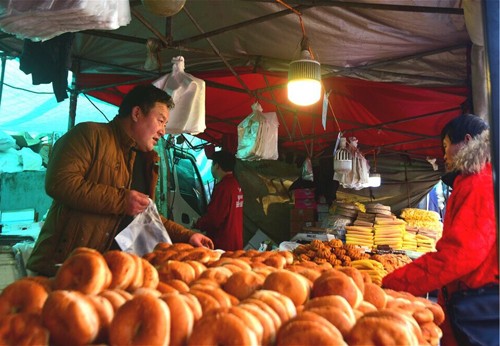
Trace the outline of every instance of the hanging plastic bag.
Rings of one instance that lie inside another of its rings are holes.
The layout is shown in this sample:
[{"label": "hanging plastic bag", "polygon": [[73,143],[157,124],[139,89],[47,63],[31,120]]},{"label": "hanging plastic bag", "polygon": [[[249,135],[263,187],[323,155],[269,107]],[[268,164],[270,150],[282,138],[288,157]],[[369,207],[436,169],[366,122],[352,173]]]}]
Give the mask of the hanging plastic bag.
[{"label": "hanging plastic bag", "polygon": [[261,105],[257,102],[251,106],[253,112],[245,118],[238,126],[238,147],[236,157],[243,160],[258,160],[265,159],[276,160],[278,157],[278,151],[277,147],[278,139],[278,129],[279,123],[275,112],[264,113]]},{"label": "hanging plastic bag", "polygon": [[123,251],[136,254],[136,255],[141,256],[153,251],[154,247],[160,242],[172,243],[172,242],[162,222],[154,202],[149,198],[149,205],[144,211],[136,216],[131,223],[116,236],[115,239],[117,243]]},{"label": "hanging plastic bag", "polygon": [[314,181],[314,177],[313,172],[312,163],[309,157],[307,157],[304,161],[302,167],[302,172],[301,176],[303,180],[310,181]]},{"label": "hanging plastic bag", "polygon": [[164,76],[153,82],[153,85],[167,92],[173,99],[175,106],[170,112],[170,117],[166,127],[166,133],[171,134],[179,134],[183,133],[196,134],[203,132],[206,128],[205,119],[205,81],[195,77],[184,71],[185,66],[183,57],[179,56],[172,59],[173,64],[171,73]]}]

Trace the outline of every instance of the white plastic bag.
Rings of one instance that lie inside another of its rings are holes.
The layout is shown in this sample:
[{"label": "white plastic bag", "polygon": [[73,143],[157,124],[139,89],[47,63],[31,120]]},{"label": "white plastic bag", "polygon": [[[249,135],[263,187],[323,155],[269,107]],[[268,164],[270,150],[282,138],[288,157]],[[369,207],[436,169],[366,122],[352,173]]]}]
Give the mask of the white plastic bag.
[{"label": "white plastic bag", "polygon": [[185,66],[183,57],[179,56],[172,59],[173,66],[172,72],[154,81],[152,84],[168,93],[173,99],[175,106],[170,112],[170,117],[166,127],[166,133],[171,134],[179,134],[183,133],[196,134],[204,132],[206,127],[205,118],[205,81],[195,77],[184,71]]},{"label": "white plastic bag", "polygon": [[162,222],[154,202],[149,198],[149,204],[145,211],[137,215],[130,224],[115,237],[117,243],[123,251],[135,254],[139,256],[152,252],[157,243],[164,242],[172,244],[172,242]]},{"label": "white plastic bag", "polygon": [[261,105],[257,102],[251,106],[253,112],[245,118],[238,126],[238,147],[236,157],[243,160],[259,160],[263,159],[276,160],[278,157],[278,129],[279,123],[275,112],[264,113]]}]

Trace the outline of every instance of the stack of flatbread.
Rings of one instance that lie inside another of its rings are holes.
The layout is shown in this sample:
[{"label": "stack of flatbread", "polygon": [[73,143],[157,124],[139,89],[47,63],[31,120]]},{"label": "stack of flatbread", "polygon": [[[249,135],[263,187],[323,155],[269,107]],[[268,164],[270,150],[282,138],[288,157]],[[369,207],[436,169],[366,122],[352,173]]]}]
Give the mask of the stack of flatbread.
[{"label": "stack of flatbread", "polygon": [[417,239],[417,232],[413,231],[409,231],[406,228],[403,234],[403,241],[402,250],[417,251],[418,244]]},{"label": "stack of flatbread", "polygon": [[357,214],[357,217],[353,225],[357,226],[372,227],[374,224],[376,215],[374,214],[359,211]]},{"label": "stack of flatbread", "polygon": [[372,248],[374,244],[374,235],[372,227],[362,226],[346,226],[346,235],[345,233],[346,240],[346,244],[350,244],[364,246]]},{"label": "stack of flatbread", "polygon": [[411,232],[416,234],[417,247],[416,251],[423,252],[435,251],[436,242],[441,238],[443,226],[438,213],[431,211],[414,208],[407,208],[402,210],[400,216],[407,222],[406,229],[407,232]]},{"label": "stack of flatbread", "polygon": [[383,245],[387,245],[396,250],[402,249],[403,245],[403,238],[405,230],[405,221],[395,217],[391,218],[380,218],[376,217],[374,227],[374,246]]}]

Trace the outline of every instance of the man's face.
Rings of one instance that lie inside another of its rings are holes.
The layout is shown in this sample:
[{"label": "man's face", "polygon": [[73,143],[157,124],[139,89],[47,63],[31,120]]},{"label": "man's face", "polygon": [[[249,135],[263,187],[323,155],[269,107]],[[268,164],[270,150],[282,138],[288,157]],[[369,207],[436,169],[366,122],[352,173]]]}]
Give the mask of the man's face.
[{"label": "man's face", "polygon": [[165,127],[169,118],[169,110],[166,104],[156,102],[155,106],[145,115],[139,107],[134,107],[132,115],[133,124],[132,128],[134,140],[137,142],[137,149],[144,152],[147,152],[152,150],[159,140],[165,133]]}]

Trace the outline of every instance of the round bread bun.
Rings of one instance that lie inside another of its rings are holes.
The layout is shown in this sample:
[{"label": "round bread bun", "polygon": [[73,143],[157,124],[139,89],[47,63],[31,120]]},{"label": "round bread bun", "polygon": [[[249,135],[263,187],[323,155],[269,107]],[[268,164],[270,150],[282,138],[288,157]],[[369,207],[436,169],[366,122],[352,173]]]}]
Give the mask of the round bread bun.
[{"label": "round bread bun", "polygon": [[261,300],[272,308],[278,315],[283,323],[294,317],[296,314],[296,308],[292,300],[287,296],[275,291],[262,289],[257,291],[252,294],[251,298],[255,298]]},{"label": "round bread bun", "polygon": [[193,294],[186,292],[185,293],[181,293],[180,295],[185,301],[191,309],[193,313],[194,321],[196,321],[200,319],[203,313],[201,304],[200,303],[198,299]]},{"label": "round bread bun", "polygon": [[146,287],[141,287],[134,291],[132,294],[134,296],[147,294],[157,298],[159,298],[162,294],[161,292],[155,289]]},{"label": "round bread bun", "polygon": [[184,261],[192,260],[197,261],[201,263],[208,263],[211,259],[212,258],[211,254],[212,250],[202,247],[197,247],[199,248],[190,249],[192,250],[182,251],[178,256],[174,258],[175,260]]},{"label": "round bread bun", "polygon": [[440,340],[443,335],[442,330],[433,322],[429,322],[421,324],[420,325],[420,326],[424,340],[430,344],[432,346],[437,346],[440,344]]},{"label": "round bread bun", "polygon": [[363,297],[365,301],[366,301],[374,305],[377,309],[384,309],[387,303],[387,296],[384,290],[379,286],[373,283],[365,283],[365,288]]},{"label": "round bread bun", "polygon": [[179,293],[179,291],[170,285],[167,284],[160,281],[157,286],[156,289],[157,290],[162,294],[177,293]]},{"label": "round bread bun", "polygon": [[172,287],[181,293],[188,292],[190,288],[188,287],[190,286],[183,281],[178,279],[172,279],[170,280],[166,280],[164,283]]},{"label": "round bread bun", "polygon": [[194,246],[188,243],[173,243],[170,248],[179,251],[191,250],[194,249]]},{"label": "round bread bun", "polygon": [[365,314],[359,318],[349,334],[346,340],[349,345],[366,345],[370,344],[375,345],[419,345],[423,338],[421,331],[417,323],[410,317],[399,312],[388,309],[383,309]]},{"label": "round bread bun", "polygon": [[220,285],[218,286],[222,286],[225,284],[229,277],[233,275],[232,271],[230,269],[223,267],[209,267],[198,277],[201,278],[206,278],[214,280]]},{"label": "round bread bun", "polygon": [[158,285],[159,281],[159,275],[157,270],[152,264],[145,260],[146,259],[141,258],[143,266],[143,283],[142,287],[147,288],[155,289]]},{"label": "round bread bun", "polygon": [[372,304],[366,301],[362,301],[359,305],[355,310],[357,310],[364,314],[375,311],[377,311],[377,307],[376,307]]},{"label": "round bread bun", "polygon": [[[99,331],[99,316],[91,300],[85,295],[78,291],[57,290],[50,293],[43,307],[41,318],[43,325],[49,330],[50,336],[51,344],[64,345],[84,345],[93,343],[97,336]],[[86,255],[83,252],[74,256]]]},{"label": "round bread bun", "polygon": [[240,300],[243,300],[247,298],[257,290],[261,288],[265,280],[263,276],[259,275],[252,271],[244,271],[242,270],[230,276],[227,280],[222,287],[226,292],[234,296]]},{"label": "round bread bun", "polygon": [[115,290],[111,290],[107,289],[98,294],[100,296],[108,300],[112,306],[113,307],[113,311],[115,312],[129,299],[127,299],[121,294]]},{"label": "round bread bun", "polygon": [[20,279],[12,283],[5,287],[0,295],[0,317],[16,313],[29,313],[39,315],[41,314],[43,306],[49,294],[43,285],[33,280]]},{"label": "round bread bun", "polygon": [[251,315],[256,317],[262,327],[262,335],[261,339],[259,343],[266,346],[269,345],[273,345],[276,337],[276,329],[272,319],[269,314],[265,312],[257,306],[253,304],[240,304],[237,308],[248,311]]},{"label": "round bread bun", "polygon": [[123,289],[127,289],[133,281],[136,270],[136,263],[133,257],[129,254],[125,252],[117,250],[111,250],[104,253],[103,256],[111,272],[112,276],[112,280],[109,286],[110,289],[118,288]]},{"label": "round bread bun", "polygon": [[416,297],[416,299],[424,304],[426,308],[430,310],[433,314],[433,321],[436,325],[440,326],[439,325],[444,322],[445,316],[444,312],[442,308],[439,304],[422,297]]},{"label": "round bread bun", "polygon": [[163,251],[169,249],[173,249],[172,244],[164,242],[160,242],[156,244],[153,250],[154,251],[158,252],[159,251]]},{"label": "round bread bun", "polygon": [[51,278],[43,276],[26,276],[28,277],[23,277],[22,280],[26,280],[33,281],[43,286],[48,293],[50,293],[53,289],[53,284],[54,278]]},{"label": "round bread bun", "polygon": [[192,260],[187,260],[184,262],[192,266],[195,272],[195,279],[199,278],[199,277],[203,271],[205,271],[207,268],[204,264],[198,261]]},{"label": "round bread bun", "polygon": [[287,261],[285,257],[277,253],[270,256],[263,261],[263,263],[272,267],[274,267],[278,269],[283,269],[287,263]]},{"label": "round bread bun", "polygon": [[110,324],[114,317],[114,309],[110,301],[104,297],[99,295],[87,295],[88,298],[94,306],[98,316],[99,320],[99,330],[95,340],[96,343],[104,343],[108,340],[109,330]]},{"label": "round bread bun", "polygon": [[320,315],[308,310],[306,310],[296,315],[294,318],[290,320],[290,322],[297,321],[312,321],[327,328],[329,333],[338,338],[342,339],[342,335],[338,329],[327,320],[327,319]]},{"label": "round bread bun", "polygon": [[243,260],[238,258],[222,257],[219,260],[211,262],[209,266],[212,267],[222,266],[227,265],[233,265],[238,267],[242,270],[251,270],[251,267],[249,263]]},{"label": "round bread bun", "polygon": [[353,267],[340,267],[336,269],[351,277],[354,281],[357,287],[358,287],[362,294],[364,293],[365,286],[363,277],[360,270],[357,269]]},{"label": "round bread bun", "polygon": [[111,324],[109,334],[109,341],[111,345],[167,345],[170,339],[170,312],[168,306],[163,300],[154,297],[151,295],[145,294],[135,296],[119,308]]},{"label": "round bread bun", "polygon": [[283,269],[272,273],[267,276],[262,286],[262,289],[276,291],[290,298],[293,302],[295,306],[299,306],[305,303],[309,297],[310,293],[310,287],[308,282],[302,275]]},{"label": "round bread bun", "polygon": [[338,345],[342,346],[347,344],[343,340],[340,332],[332,333],[331,328],[329,328],[325,325],[312,320],[294,319],[286,323],[278,332],[276,343],[276,345]]},{"label": "round bread bun", "polygon": [[218,287],[204,286],[200,285],[196,287],[191,287],[190,292],[194,294],[193,292],[196,291],[201,291],[207,293],[212,296],[216,299],[220,307],[228,307],[232,306],[232,301],[229,295],[224,291],[220,288]]},{"label": "round bread bun", "polygon": [[134,259],[135,263],[135,272],[132,280],[130,284],[125,290],[132,292],[143,286],[144,274],[143,262],[142,258],[134,254],[130,253],[129,255]]},{"label": "round bread bun", "polygon": [[37,315],[30,313],[17,313],[0,317],[0,345],[49,345],[49,331],[42,324],[41,319]]},{"label": "round bread bun", "polygon": [[218,282],[212,279],[206,278],[200,278],[191,282],[189,286],[191,290],[193,287],[200,286],[208,286],[214,288],[220,288]]},{"label": "round bread bun", "polygon": [[282,322],[280,317],[276,311],[270,306],[263,301],[259,299],[255,298],[247,298],[239,305],[252,305],[257,307],[267,314],[271,319],[275,328],[276,332],[278,331],[282,324]]},{"label": "round bread bun", "polygon": [[354,314],[350,315],[347,314],[338,307],[325,305],[326,306],[320,306],[304,309],[304,311],[309,311],[321,316],[327,320],[333,325],[337,328],[344,338],[348,335],[350,331],[356,322],[356,317],[355,319]]},{"label": "round bread bun", "polygon": [[97,294],[108,287],[112,275],[104,258],[100,253],[94,250],[84,250],[80,248],[81,250],[75,254],[67,258],[57,272],[55,277],[54,286],[55,290],[76,290],[86,294]]},{"label": "round bread bun", "polygon": [[191,334],[195,320],[193,312],[184,296],[176,294],[161,295],[161,299],[168,305],[171,317],[170,322],[170,332],[171,330],[169,345],[176,346],[180,346],[186,344]]},{"label": "round bread bun", "polygon": [[191,337],[189,338],[188,345],[196,346],[203,345],[257,345],[257,337],[253,331],[245,325],[243,321],[236,316],[228,312],[217,311],[206,315],[204,314],[202,318],[195,323]]},{"label": "round bread bun", "polygon": [[353,321],[356,319],[354,313],[353,309],[346,299],[342,296],[338,295],[331,295],[329,296],[325,296],[314,298],[310,300],[304,305],[304,309],[308,310],[314,308],[318,307],[329,306],[334,307],[340,309],[343,313],[347,315],[349,321]]},{"label": "round bread bun", "polygon": [[319,278],[314,281],[311,293],[312,298],[330,295],[339,295],[345,298],[354,309],[360,304],[363,299],[363,295],[351,277],[340,271],[333,269],[332,270],[324,272]]},{"label": "round bread bun", "polygon": [[169,260],[158,267],[158,271],[159,275],[161,281],[166,282],[173,279],[181,280],[187,284],[194,280],[195,276],[195,271],[192,266],[186,263],[180,261],[174,260]]},{"label": "round bread bun", "polygon": [[202,316],[203,316],[209,312],[209,311],[217,309],[221,307],[221,306],[218,300],[212,295],[206,292],[199,290],[191,290],[189,293],[195,297],[198,301],[201,307],[202,312]]},{"label": "round bread bun", "polygon": [[234,307],[226,308],[228,312],[234,315],[240,319],[251,331],[253,331],[257,338],[257,342],[260,346],[262,344],[264,329],[259,319],[253,314],[249,311],[241,308],[237,306],[232,306]]}]

